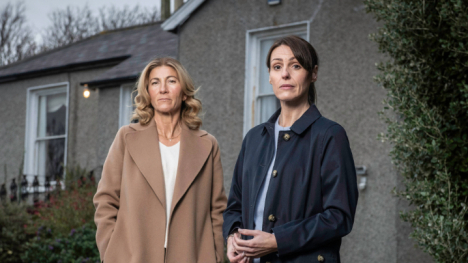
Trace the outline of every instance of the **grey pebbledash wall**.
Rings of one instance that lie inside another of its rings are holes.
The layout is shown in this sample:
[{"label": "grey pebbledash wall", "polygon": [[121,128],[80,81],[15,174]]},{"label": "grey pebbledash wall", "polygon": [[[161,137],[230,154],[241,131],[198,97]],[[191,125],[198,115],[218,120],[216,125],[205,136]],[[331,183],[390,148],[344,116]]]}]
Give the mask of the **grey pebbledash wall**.
[{"label": "grey pebbledash wall", "polygon": [[391,146],[376,140],[377,134],[386,130],[384,123],[379,119],[377,113],[382,107],[381,102],[385,95],[384,89],[378,88],[372,77],[378,73],[375,67],[375,63],[384,59],[378,52],[377,45],[368,39],[368,34],[377,31],[378,23],[365,10],[361,0],[340,1],[336,0],[287,0],[276,6],[268,6],[267,1],[207,0],[179,29],[179,59],[194,79],[196,85],[200,86],[199,97],[202,101],[205,114],[203,128],[215,136],[221,148],[226,190],[229,191],[233,169],[243,140],[243,125],[246,30],[292,23],[310,19],[310,41],[317,51],[320,61],[317,86],[318,98],[317,106],[324,116],[341,124],[347,131],[356,164],[368,166],[367,190],[361,191],[356,216],[354,228],[351,234],[343,239],[341,254],[343,263],[360,262],[406,262],[423,263],[432,262],[429,256],[420,251],[408,237],[411,228],[398,217],[399,210],[406,209],[406,204],[392,195],[391,191],[399,182],[398,176],[391,164],[388,155]]}]

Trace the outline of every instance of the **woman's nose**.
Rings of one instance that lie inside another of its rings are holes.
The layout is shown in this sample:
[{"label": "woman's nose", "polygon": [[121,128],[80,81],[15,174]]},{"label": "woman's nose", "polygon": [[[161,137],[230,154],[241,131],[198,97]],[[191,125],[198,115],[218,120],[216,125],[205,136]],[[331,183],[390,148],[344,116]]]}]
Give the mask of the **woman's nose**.
[{"label": "woman's nose", "polygon": [[281,75],[283,79],[288,79],[290,76],[288,71],[286,67],[285,68],[284,67]]},{"label": "woman's nose", "polygon": [[159,89],[160,93],[167,93],[168,91],[165,83],[161,83],[160,90]]}]

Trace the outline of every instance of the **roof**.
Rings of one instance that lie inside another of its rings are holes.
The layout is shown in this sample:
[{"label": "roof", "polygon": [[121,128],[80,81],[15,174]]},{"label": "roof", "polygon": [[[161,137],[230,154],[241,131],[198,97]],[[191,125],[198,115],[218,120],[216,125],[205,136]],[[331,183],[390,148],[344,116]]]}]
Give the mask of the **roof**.
[{"label": "roof", "polygon": [[161,26],[164,30],[168,31],[172,31],[176,29],[178,26],[182,25],[199,6],[205,2],[205,0],[190,0],[185,3],[175,12],[166,20],[164,22]]},{"label": "roof", "polygon": [[105,31],[88,38],[72,44],[46,52],[0,68],[0,83],[42,75],[52,74],[74,70],[85,69],[96,67],[113,66],[108,70],[94,79],[84,80],[80,83],[96,87],[124,81],[135,80],[146,65],[152,58],[164,56],[177,57],[177,48],[178,42],[177,35],[163,30],[161,27],[161,22],[154,23],[109,31]]}]

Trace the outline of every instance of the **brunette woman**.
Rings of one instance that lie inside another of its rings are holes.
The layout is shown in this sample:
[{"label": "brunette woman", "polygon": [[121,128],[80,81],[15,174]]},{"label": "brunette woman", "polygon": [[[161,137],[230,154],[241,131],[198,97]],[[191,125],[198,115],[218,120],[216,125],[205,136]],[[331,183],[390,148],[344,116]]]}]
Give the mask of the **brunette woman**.
[{"label": "brunette woman", "polygon": [[322,116],[315,105],[316,95],[314,83],[317,81],[318,59],[315,49],[306,41],[296,36],[289,36],[276,41],[270,49],[266,61],[273,90],[281,105],[280,109],[265,123],[259,125],[250,130],[245,137],[235,168],[227,207],[224,216],[223,234],[227,240],[227,251],[230,262],[328,262],[340,262],[340,251],[341,238],[350,233],[353,225],[358,196],[354,162],[346,133],[342,126]]}]

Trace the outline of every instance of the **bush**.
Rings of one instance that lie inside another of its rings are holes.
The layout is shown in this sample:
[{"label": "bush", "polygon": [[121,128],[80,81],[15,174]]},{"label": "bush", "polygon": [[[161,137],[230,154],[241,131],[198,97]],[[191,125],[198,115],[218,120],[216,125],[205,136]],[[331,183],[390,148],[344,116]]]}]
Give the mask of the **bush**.
[{"label": "bush", "polygon": [[54,233],[64,235],[68,234],[71,229],[76,229],[85,224],[94,224],[94,215],[95,209],[92,200],[97,188],[93,177],[89,178],[89,172],[78,166],[73,168],[66,168],[66,190],[55,191],[51,194],[49,203],[39,203],[34,213],[35,215],[36,227],[50,228]]},{"label": "bush", "polygon": [[380,51],[387,54],[390,60],[377,66],[382,73],[376,77],[377,82],[387,90],[387,95],[381,115],[388,125],[387,133],[379,135],[383,141],[388,140],[393,146],[391,153],[392,161],[404,178],[405,190],[395,190],[396,194],[410,201],[414,209],[400,214],[403,220],[410,222],[414,229],[411,235],[422,249],[429,254],[438,262],[468,262],[468,219],[466,206],[468,197],[468,22],[468,2],[459,0],[442,1],[366,0],[367,10],[373,13],[383,26],[377,33],[371,35],[371,39],[378,43]]},{"label": "bush", "polygon": [[92,225],[87,224],[77,229],[72,229],[69,234],[65,235],[61,234],[57,235],[53,233],[51,229],[39,228],[37,236],[25,245],[25,252],[21,256],[22,262],[53,263],[67,263],[100,262],[99,253],[95,241],[96,230],[94,224]]},{"label": "bush", "polygon": [[4,202],[0,207],[0,262],[42,262],[99,262],[99,255],[95,241],[94,207],[91,201],[96,190],[96,186],[93,178],[88,171],[79,167],[66,168],[66,190],[57,190],[51,193],[49,202],[40,202],[32,205]]},{"label": "bush", "polygon": [[23,244],[31,238],[34,237],[34,232],[28,231],[32,221],[31,215],[27,213],[27,206],[23,205],[13,204],[6,202],[0,205],[0,262],[6,263],[10,262],[12,263],[21,262],[20,256],[25,250]]}]

